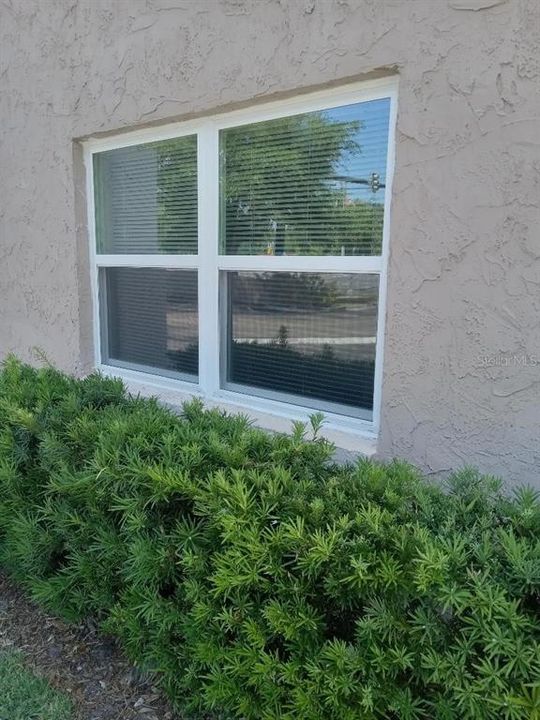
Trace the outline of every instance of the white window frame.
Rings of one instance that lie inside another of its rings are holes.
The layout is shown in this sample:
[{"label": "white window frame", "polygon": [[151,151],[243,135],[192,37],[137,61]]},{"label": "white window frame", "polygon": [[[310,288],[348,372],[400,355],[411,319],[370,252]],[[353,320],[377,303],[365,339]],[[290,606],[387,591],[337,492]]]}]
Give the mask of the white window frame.
[{"label": "white window frame", "polygon": [[[250,271],[308,271],[322,273],[359,273],[380,275],[372,420],[366,420],[325,411],[325,434],[339,446],[349,450],[373,453],[380,426],[390,226],[390,210],[395,153],[395,131],[397,111],[397,76],[346,85],[198,119],[135,130],[105,137],[90,137],[83,144],[87,183],[88,225],[93,318],[94,362],[96,368],[106,374],[123,378],[131,390],[148,394],[155,394],[171,403],[180,403],[191,396],[201,396],[208,404],[247,413],[262,426],[277,430],[288,430],[291,420],[305,420],[316,411],[312,408],[221,388],[220,370],[219,275],[223,270]],[[381,256],[289,256],[219,255],[219,132],[226,128],[389,97],[390,105],[382,247]],[[94,195],[93,155],[104,151],[197,134],[198,206],[198,255],[114,255],[97,253]],[[102,362],[99,297],[99,269],[103,267],[154,267],[198,270],[199,356],[199,379],[194,382],[125,369]]]}]

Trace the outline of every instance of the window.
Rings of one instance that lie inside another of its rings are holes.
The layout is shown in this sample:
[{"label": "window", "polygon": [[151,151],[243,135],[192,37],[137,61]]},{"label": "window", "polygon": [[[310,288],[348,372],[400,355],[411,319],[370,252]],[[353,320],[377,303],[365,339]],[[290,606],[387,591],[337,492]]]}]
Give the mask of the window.
[{"label": "window", "polygon": [[128,377],[153,377],[213,398],[276,409],[321,410],[332,417],[376,423],[380,393],[380,374],[391,155],[389,151],[395,114],[395,87],[391,81],[376,82],[214,117],[87,142],[91,215],[96,359],[98,366]]}]

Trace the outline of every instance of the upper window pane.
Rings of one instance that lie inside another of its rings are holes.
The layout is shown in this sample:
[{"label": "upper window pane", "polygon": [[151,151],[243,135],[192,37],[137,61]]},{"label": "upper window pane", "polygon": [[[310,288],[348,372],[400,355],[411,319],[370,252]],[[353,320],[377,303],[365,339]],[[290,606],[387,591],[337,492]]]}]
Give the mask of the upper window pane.
[{"label": "upper window pane", "polygon": [[221,131],[221,252],[234,255],[381,255],[390,101],[386,98],[322,111],[307,113],[228,129]]},{"label": "upper window pane", "polygon": [[94,156],[97,252],[108,254],[197,254],[197,136],[192,136],[101,152]]}]

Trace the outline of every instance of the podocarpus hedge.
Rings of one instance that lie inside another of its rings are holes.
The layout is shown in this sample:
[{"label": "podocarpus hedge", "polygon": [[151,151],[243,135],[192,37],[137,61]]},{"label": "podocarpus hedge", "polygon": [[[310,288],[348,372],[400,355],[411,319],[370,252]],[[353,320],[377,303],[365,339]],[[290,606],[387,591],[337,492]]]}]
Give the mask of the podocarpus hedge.
[{"label": "podocarpus hedge", "polygon": [[540,717],[539,587],[540,583],[540,507],[535,492],[522,488],[510,500],[501,495],[496,482],[468,470],[454,476],[445,491],[423,480],[413,468],[402,463],[337,466],[331,462],[332,448],[321,439],[307,439],[318,429],[296,426],[291,435],[272,435],[251,427],[244,418],[207,410],[194,401],[178,416],[151,400],[129,397],[120,381],[96,376],[77,381],[49,368],[35,370],[9,358],[0,374],[0,564],[51,610],[73,620],[96,616],[142,667],[158,674],[168,692],[188,713],[211,712],[220,717],[301,720],[504,718],[530,720]]}]

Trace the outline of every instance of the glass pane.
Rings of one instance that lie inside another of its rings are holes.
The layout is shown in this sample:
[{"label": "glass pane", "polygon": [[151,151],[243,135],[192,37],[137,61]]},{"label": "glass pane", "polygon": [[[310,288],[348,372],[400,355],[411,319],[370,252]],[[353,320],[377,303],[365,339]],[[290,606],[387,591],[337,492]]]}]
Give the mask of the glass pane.
[{"label": "glass pane", "polygon": [[225,283],[228,297],[227,349],[226,380],[229,385],[245,386],[243,391],[284,400],[324,410],[342,412],[371,418],[376,343],[379,279],[377,275],[342,274],[228,272]]},{"label": "glass pane", "polygon": [[390,100],[381,99],[318,112],[304,114],[223,130],[221,134],[221,247],[224,254],[267,255],[377,255],[381,254]]},{"label": "glass pane", "polygon": [[107,364],[165,375],[198,375],[198,312],[197,271],[155,268],[107,268],[101,270],[100,285],[100,303],[102,310],[102,349],[103,361]]},{"label": "glass pane", "polygon": [[197,254],[197,136],[189,136],[166,141],[117,149],[99,153],[94,156],[97,252],[109,254]]}]

